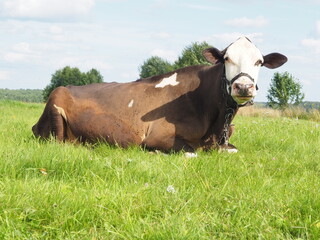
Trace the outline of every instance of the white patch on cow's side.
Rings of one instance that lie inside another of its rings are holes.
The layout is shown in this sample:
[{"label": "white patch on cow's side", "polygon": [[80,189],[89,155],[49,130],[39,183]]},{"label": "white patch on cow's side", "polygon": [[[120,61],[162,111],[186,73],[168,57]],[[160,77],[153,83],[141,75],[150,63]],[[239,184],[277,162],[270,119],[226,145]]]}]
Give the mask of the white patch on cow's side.
[{"label": "white patch on cow's side", "polygon": [[175,86],[179,84],[180,83],[176,81],[177,75],[177,73],[174,73],[174,74],[167,78],[163,78],[161,82],[156,85],[155,88],[163,88],[170,85],[173,86]]},{"label": "white patch on cow's side", "polygon": [[197,153],[190,152],[186,152],[185,155],[185,157],[190,158],[194,158],[198,157]]},{"label": "white patch on cow's side", "polygon": [[130,108],[133,106],[134,102],[133,98],[129,103],[128,106]]},{"label": "white patch on cow's side", "polygon": [[142,142],[145,140],[146,136],[144,133],[141,137]]},{"label": "white patch on cow's side", "polygon": [[66,120],[64,121],[67,121],[67,117],[63,108],[59,107],[58,106],[54,104],[53,106],[57,109],[58,113]]}]

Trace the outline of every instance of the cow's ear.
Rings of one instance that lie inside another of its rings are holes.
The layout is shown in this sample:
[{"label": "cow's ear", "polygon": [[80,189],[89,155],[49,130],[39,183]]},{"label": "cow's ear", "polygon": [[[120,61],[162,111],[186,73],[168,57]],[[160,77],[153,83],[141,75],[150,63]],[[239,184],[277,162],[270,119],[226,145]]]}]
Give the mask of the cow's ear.
[{"label": "cow's ear", "polygon": [[221,51],[215,48],[209,48],[202,51],[203,55],[206,59],[208,61],[213,64],[217,64],[218,62],[222,62],[224,61],[223,56],[224,58],[224,51]]},{"label": "cow's ear", "polygon": [[279,53],[272,53],[265,56],[264,57],[264,61],[263,66],[264,66],[271,69],[277,68],[281,66],[288,61],[287,57]]}]

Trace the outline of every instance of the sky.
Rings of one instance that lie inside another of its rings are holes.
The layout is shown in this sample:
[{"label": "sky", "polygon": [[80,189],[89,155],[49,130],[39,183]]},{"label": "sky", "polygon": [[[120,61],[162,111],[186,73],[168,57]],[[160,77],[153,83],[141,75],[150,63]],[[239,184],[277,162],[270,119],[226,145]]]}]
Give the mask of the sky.
[{"label": "sky", "polygon": [[159,56],[171,62],[176,60],[184,48],[195,42],[207,42],[211,45],[222,50],[241,36],[246,36],[259,48],[263,55],[273,52],[278,52],[288,56],[288,63],[277,69],[261,68],[258,82],[259,90],[255,101],[265,101],[274,72],[288,72],[302,84],[306,101],[320,101],[320,0],[163,0],[15,0],[0,0],[0,88],[17,89],[42,89],[50,83],[52,74],[66,66],[77,67],[84,73],[95,67],[102,75],[105,82],[130,82],[139,78],[139,65],[152,56]]}]

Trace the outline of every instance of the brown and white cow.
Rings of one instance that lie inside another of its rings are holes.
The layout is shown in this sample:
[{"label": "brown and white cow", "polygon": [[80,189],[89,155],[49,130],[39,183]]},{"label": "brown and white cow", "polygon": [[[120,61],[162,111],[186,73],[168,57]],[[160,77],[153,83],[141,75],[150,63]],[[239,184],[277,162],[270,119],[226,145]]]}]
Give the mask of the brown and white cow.
[{"label": "brown and white cow", "polygon": [[140,145],[150,149],[156,149],[164,151],[177,151],[181,150],[192,152],[199,148],[206,149],[218,148],[236,151],[235,147],[227,142],[233,130],[231,122],[239,107],[250,104],[256,94],[258,74],[261,65],[271,69],[279,67],[287,61],[286,57],[278,53],[273,53],[263,56],[259,50],[245,37],[241,37],[221,52],[215,48],[206,49],[203,53],[206,58],[214,66],[191,66],[179,69],[169,73],[139,80],[128,83],[102,83],[83,86],[75,86],[59,87],[51,93],[43,113],[38,122],[32,128],[34,135],[43,138],[48,138],[51,134],[61,141],[67,140],[85,142],[105,141],[110,144],[117,144],[123,147],[130,145]]}]

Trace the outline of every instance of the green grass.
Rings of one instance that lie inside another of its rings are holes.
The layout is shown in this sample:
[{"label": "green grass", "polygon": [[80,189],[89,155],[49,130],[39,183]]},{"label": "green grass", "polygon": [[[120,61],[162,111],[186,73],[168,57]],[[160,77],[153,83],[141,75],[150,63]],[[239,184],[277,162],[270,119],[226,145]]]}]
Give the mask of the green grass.
[{"label": "green grass", "polygon": [[320,239],[320,123],[315,122],[283,118],[249,117],[236,116],[236,132],[230,141],[239,148],[239,153],[235,154],[212,152],[199,152],[197,158],[187,158],[181,153],[168,155],[158,154],[151,154],[136,147],[121,149],[102,144],[84,146],[67,143],[62,145],[53,140],[47,141],[39,141],[32,136],[31,127],[38,119],[45,105],[4,101],[0,101],[0,239]]}]

